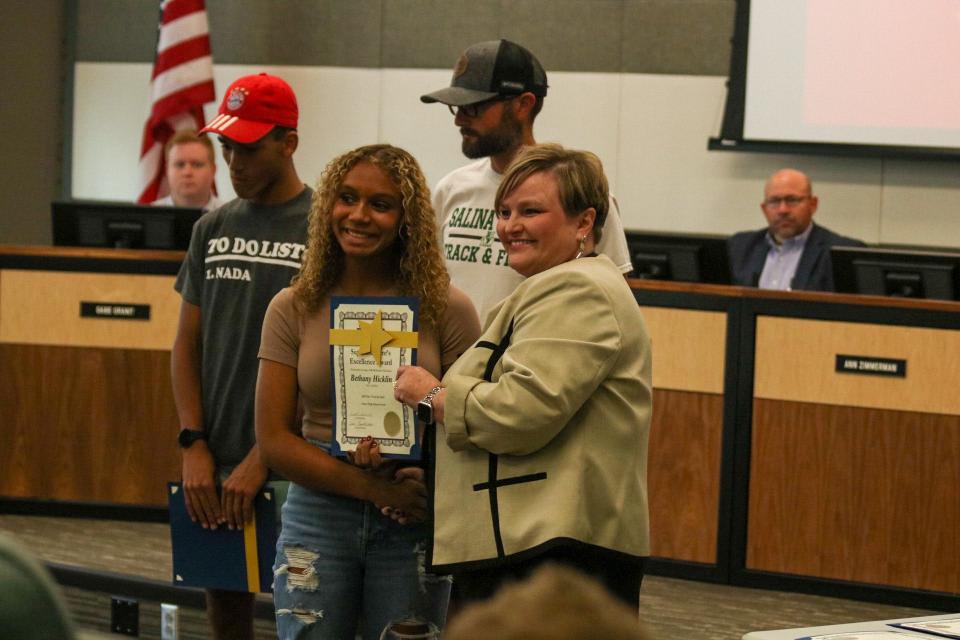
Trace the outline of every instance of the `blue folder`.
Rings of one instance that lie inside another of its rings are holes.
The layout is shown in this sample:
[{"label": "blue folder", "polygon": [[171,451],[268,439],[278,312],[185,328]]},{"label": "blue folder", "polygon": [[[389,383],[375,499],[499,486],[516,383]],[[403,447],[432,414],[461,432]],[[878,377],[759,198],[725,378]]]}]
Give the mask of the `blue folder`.
[{"label": "blue folder", "polygon": [[275,496],[273,488],[263,488],[254,502],[255,518],[242,530],[231,530],[224,526],[211,530],[193,522],[187,512],[181,484],[170,482],[168,488],[170,526],[173,555],[173,581],[175,585],[252,592],[271,592],[277,535]]}]

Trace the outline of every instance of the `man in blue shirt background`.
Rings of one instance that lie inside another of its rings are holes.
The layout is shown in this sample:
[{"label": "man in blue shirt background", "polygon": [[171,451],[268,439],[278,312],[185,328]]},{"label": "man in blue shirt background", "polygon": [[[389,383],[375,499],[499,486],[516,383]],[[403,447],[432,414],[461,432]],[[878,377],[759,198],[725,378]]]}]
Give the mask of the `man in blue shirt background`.
[{"label": "man in blue shirt background", "polygon": [[813,194],[811,182],[807,175],[794,169],[781,169],[772,175],[766,183],[761,207],[768,224],[766,229],[737,233],[728,240],[728,245],[733,283],[742,286],[755,286],[768,289],[830,291],[834,289],[830,248],[834,246],[865,246],[862,241],[842,236],[813,223],[812,219],[817,210],[819,199]]}]

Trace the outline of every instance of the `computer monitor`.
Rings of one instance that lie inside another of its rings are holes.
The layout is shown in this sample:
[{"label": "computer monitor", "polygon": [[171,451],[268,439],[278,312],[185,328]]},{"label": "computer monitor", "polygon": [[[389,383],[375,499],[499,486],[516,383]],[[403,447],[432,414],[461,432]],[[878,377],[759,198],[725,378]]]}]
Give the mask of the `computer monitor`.
[{"label": "computer monitor", "polygon": [[634,269],[629,276],[637,278],[726,284],[730,284],[730,270],[725,236],[704,234],[654,232],[626,230],[627,242]]},{"label": "computer monitor", "polygon": [[960,251],[873,247],[869,248],[853,247],[832,247],[831,252],[835,288],[837,292],[899,297],[950,300],[960,300]]},{"label": "computer monitor", "polygon": [[184,250],[188,248],[193,224],[203,212],[198,208],[153,206],[128,203],[85,200],[53,201],[51,205],[53,244],[59,246],[72,246]]}]

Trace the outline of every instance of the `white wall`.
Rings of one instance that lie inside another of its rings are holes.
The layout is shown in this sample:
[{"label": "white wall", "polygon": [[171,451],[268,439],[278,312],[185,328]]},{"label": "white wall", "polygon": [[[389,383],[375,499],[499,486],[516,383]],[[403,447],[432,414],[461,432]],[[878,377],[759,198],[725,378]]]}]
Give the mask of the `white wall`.
[{"label": "white wall", "polygon": [[[950,163],[717,152],[706,151],[706,138],[717,134],[725,95],[724,77],[552,72],[549,98],[534,128],[539,142],[554,141],[596,152],[604,162],[627,228],[725,233],[763,226],[759,207],[764,179],[779,167],[792,166],[810,173],[821,202],[817,220],[838,232],[874,242],[960,247],[960,166]],[[295,160],[302,179],[313,184],[327,162],[338,153],[363,144],[384,141],[409,149],[420,161],[430,184],[464,161],[452,119],[444,106],[420,104],[419,95],[448,84],[450,70],[219,66],[214,69],[218,94],[237,76],[265,70],[284,77],[296,91],[300,105],[300,146]],[[148,110],[149,64],[109,63],[77,63],[76,68],[72,178],[74,197],[126,200],[137,194],[137,162],[143,126]],[[222,166],[217,179],[219,193],[228,198],[234,194]]]}]

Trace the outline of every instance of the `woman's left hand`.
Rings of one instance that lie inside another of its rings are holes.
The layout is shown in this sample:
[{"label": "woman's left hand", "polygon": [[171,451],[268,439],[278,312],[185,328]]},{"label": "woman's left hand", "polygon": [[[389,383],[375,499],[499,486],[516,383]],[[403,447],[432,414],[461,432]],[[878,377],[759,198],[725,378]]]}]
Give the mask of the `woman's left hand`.
[{"label": "woman's left hand", "polygon": [[418,403],[435,387],[440,385],[440,381],[424,368],[417,366],[402,366],[398,368],[396,380],[394,384],[394,393],[395,399],[408,406],[415,409]]},{"label": "woman's left hand", "polygon": [[378,442],[370,436],[365,436],[357,445],[355,451],[347,453],[348,458],[353,465],[366,469],[378,469],[383,461]]}]

